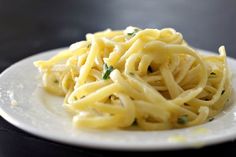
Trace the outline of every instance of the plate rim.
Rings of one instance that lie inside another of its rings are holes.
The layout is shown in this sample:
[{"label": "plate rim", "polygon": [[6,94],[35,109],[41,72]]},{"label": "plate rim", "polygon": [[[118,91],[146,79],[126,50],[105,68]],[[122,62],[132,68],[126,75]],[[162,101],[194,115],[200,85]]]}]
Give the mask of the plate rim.
[{"label": "plate rim", "polygon": [[[159,144],[158,146],[154,145],[150,147],[150,145],[145,146],[145,145],[128,146],[127,148],[127,145],[122,146],[118,144],[119,145],[110,145],[109,143],[105,144],[101,144],[97,143],[83,141],[73,141],[51,134],[46,134],[43,132],[38,131],[38,130],[31,127],[27,124],[20,122],[20,120],[16,119],[9,114],[0,106],[0,116],[8,122],[18,128],[30,134],[44,139],[49,140],[63,144],[67,144],[75,146],[79,146],[92,148],[99,149],[112,150],[139,151],[143,151],[164,150],[172,150],[187,149],[203,147],[217,144],[229,141],[233,139],[236,139],[236,131],[235,133],[227,134],[226,136],[222,136],[218,138],[210,139],[209,139],[201,146],[197,146],[195,147],[187,142],[185,143],[179,143],[167,144],[160,146]],[[43,51],[43,52],[32,55],[25,58],[16,62],[1,72],[0,77],[0,78],[13,68],[19,64],[27,60],[44,54],[51,53],[54,51],[60,51],[65,49],[69,47],[61,47],[63,48],[59,48]],[[216,54],[211,51],[200,49],[196,49],[199,51],[205,52],[211,54]],[[236,59],[231,57],[227,56],[227,60],[229,59],[235,62],[236,64]]]}]

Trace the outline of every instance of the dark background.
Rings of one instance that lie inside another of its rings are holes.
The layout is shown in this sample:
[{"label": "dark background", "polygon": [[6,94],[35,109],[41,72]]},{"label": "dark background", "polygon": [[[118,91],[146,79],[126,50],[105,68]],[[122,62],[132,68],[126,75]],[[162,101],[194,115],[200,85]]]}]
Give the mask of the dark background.
[{"label": "dark background", "polygon": [[[168,27],[173,27],[178,31],[183,33],[184,37],[192,46],[216,52],[221,44],[225,45],[229,56],[236,58],[236,30],[236,0],[150,0],[55,0],[0,0],[0,72],[15,62],[21,59],[34,54],[50,49],[67,46],[74,42],[84,39],[84,35],[89,32],[94,32],[108,28],[117,29],[122,29],[130,25],[137,26],[142,28],[149,27],[159,28]],[[0,157],[27,156],[75,156],[79,157],[94,156],[110,156],[133,155],[134,152],[120,152],[104,151],[78,147],[73,147],[48,141],[28,134],[16,128],[4,120],[0,116]],[[168,155],[203,155],[215,153],[222,155],[226,155],[236,156],[236,141],[230,142],[195,150],[187,150],[163,152],[156,152],[155,156],[167,154]],[[140,156],[148,156],[152,155],[144,152],[134,154]]]}]

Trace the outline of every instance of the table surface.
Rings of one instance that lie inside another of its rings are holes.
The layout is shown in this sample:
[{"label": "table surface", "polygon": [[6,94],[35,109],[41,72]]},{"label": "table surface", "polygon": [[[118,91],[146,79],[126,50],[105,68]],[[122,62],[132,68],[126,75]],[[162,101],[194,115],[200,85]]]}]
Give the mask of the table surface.
[{"label": "table surface", "polygon": [[[108,28],[117,29],[122,29],[130,25],[137,26],[142,28],[149,27],[157,28],[172,27],[178,31],[183,33],[184,37],[188,42],[192,46],[216,52],[219,46],[223,44],[225,45],[229,56],[236,58],[236,30],[236,0],[197,0],[177,0],[173,1],[157,0],[121,0],[117,1],[105,0],[96,1],[88,0],[68,0],[46,1],[36,0],[32,1],[28,0],[21,1],[7,0],[0,0],[0,72],[15,62],[28,56],[47,50],[67,46],[74,42],[84,39],[85,33],[101,30]],[[13,126],[0,117],[0,157],[28,156],[65,156],[73,156],[82,157],[91,156],[98,157],[109,156],[132,155],[136,152],[117,152],[104,150],[100,150],[78,147],[74,147],[57,143],[36,137],[18,129]],[[233,141],[199,149],[162,152],[154,152],[160,154],[180,155],[184,154],[201,155],[208,153],[226,154],[235,156],[236,141]],[[149,156],[147,152],[135,153],[137,156]]]}]

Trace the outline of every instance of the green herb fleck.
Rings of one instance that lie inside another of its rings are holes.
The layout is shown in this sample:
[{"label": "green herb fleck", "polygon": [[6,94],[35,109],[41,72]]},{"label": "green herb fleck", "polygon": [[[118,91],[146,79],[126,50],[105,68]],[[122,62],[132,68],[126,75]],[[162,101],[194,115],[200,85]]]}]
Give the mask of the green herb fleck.
[{"label": "green herb fleck", "polygon": [[111,72],[114,70],[112,66],[109,66],[108,68],[107,64],[104,64],[103,69],[104,72],[102,78],[105,80],[109,79],[111,77],[109,77]]},{"label": "green herb fleck", "polygon": [[134,32],[131,32],[127,33],[127,35],[132,37],[136,35],[139,30],[139,29],[136,28],[132,31]]},{"label": "green herb fleck", "polygon": [[188,116],[187,115],[183,115],[181,116],[177,119],[177,123],[180,124],[184,125],[185,124],[188,122]]},{"label": "green herb fleck", "polygon": [[60,82],[56,79],[55,81],[54,79],[54,83],[57,84]]},{"label": "green herb fleck", "polygon": [[78,100],[76,96],[74,96],[74,100]]},{"label": "green herb fleck", "polygon": [[210,75],[216,75],[216,73],[215,72],[211,72]]},{"label": "green herb fleck", "polygon": [[85,95],[84,95],[79,98],[82,99],[86,97]]},{"label": "green herb fleck", "polygon": [[207,120],[210,122],[214,120],[214,117],[212,117]]},{"label": "green herb fleck", "polygon": [[126,33],[130,36],[131,36],[135,33],[133,32],[129,33]]},{"label": "green herb fleck", "polygon": [[87,46],[87,48],[90,48],[91,47],[91,43],[90,42]]},{"label": "green herb fleck", "polygon": [[104,71],[108,69],[108,67],[106,63],[103,65],[103,69]]},{"label": "green herb fleck", "polygon": [[222,96],[225,92],[225,90],[222,90],[221,94]]},{"label": "green herb fleck", "polygon": [[134,75],[134,73],[130,72],[129,73],[130,75]]}]

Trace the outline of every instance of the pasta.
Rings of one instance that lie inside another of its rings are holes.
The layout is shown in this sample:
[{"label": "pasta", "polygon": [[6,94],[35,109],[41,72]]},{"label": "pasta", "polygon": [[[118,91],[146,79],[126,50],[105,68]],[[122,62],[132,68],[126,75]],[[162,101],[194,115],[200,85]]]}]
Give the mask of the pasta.
[{"label": "pasta", "polygon": [[227,65],[225,48],[222,45],[219,49],[219,56],[215,55],[209,56],[200,54],[198,51],[189,46],[183,38],[182,34],[171,28],[157,29],[142,29],[130,26],[123,30],[113,31],[109,29],[104,31],[86,35],[86,40],[72,44],[67,50],[59,53],[50,59],[45,61],[36,61],[34,64],[40,71],[42,75],[42,81],[46,90],[56,95],[65,96],[63,105],[67,111],[73,115],[72,123],[77,127],[100,128],[104,129],[117,128],[128,128],[135,125],[144,130],[164,130],[178,128],[188,127],[200,124],[212,119],[217,113],[221,111],[231,94],[231,82],[230,73]]}]

